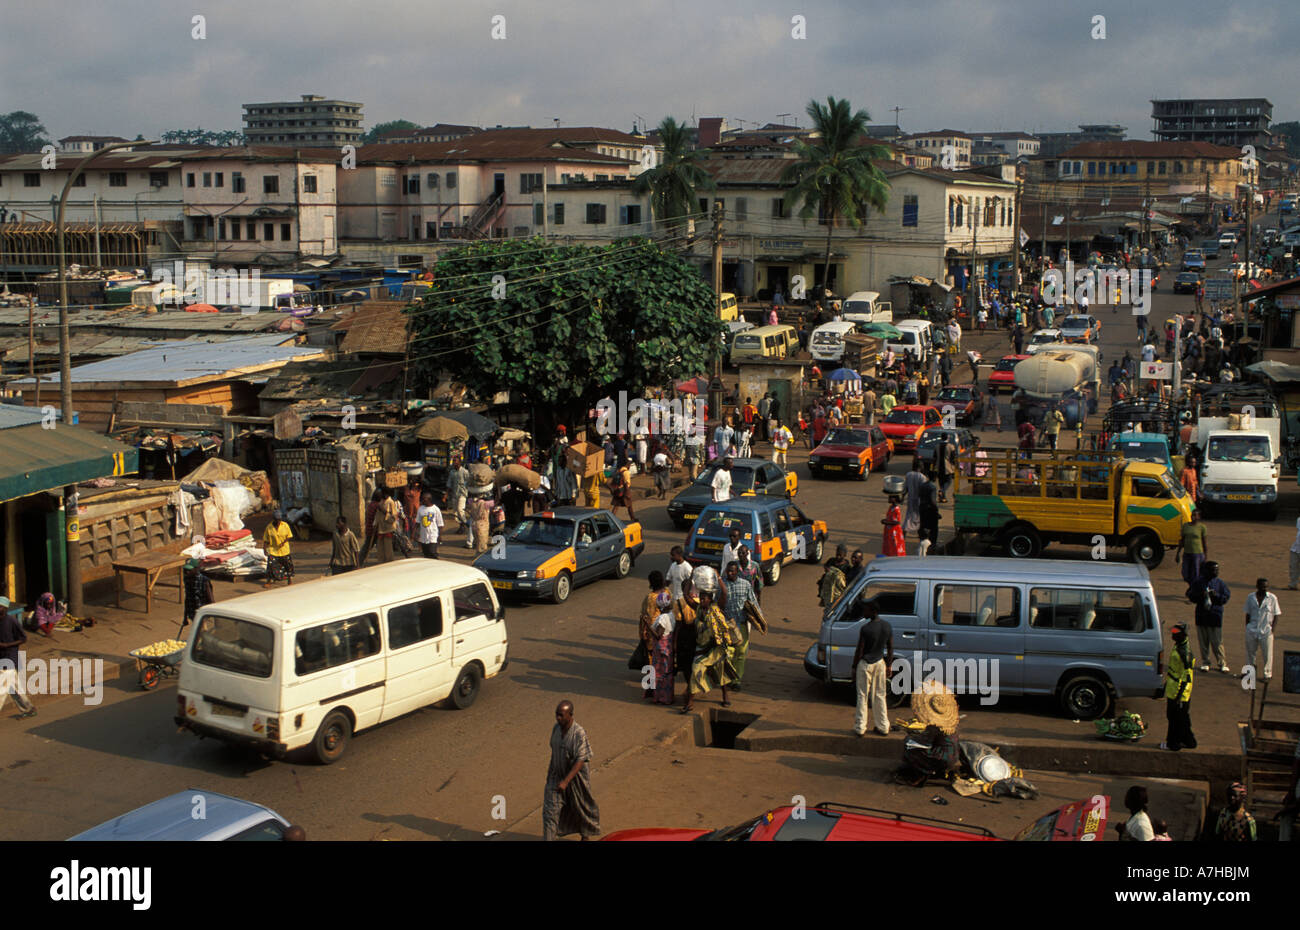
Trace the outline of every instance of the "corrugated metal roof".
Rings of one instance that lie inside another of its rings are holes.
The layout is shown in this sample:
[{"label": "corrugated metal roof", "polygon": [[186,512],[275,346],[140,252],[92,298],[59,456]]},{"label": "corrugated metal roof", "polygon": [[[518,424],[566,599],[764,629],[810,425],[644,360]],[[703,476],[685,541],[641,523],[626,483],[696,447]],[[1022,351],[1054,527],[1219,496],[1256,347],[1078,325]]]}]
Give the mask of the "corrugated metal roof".
[{"label": "corrugated metal roof", "polygon": [[330,328],[346,328],[347,332],[338,348],[341,353],[376,353],[403,354],[406,350],[409,317],[402,310],[408,304],[403,301],[372,301],[363,303],[355,313]]},{"label": "corrugated metal roof", "polygon": [[59,425],[50,430],[38,425],[23,425],[6,431],[0,447],[0,503],[98,478],[128,474],[138,470],[138,450],[78,426]]},{"label": "corrugated metal roof", "polygon": [[[285,334],[267,334],[215,343],[201,342],[172,342],[129,354],[76,367],[72,371],[73,384],[140,382],[181,385],[273,369],[290,360],[322,357],[325,352],[321,348],[283,345]],[[42,380],[48,385],[59,383],[59,375],[52,373]],[[25,380],[12,382],[12,387],[22,387],[32,383]]]}]

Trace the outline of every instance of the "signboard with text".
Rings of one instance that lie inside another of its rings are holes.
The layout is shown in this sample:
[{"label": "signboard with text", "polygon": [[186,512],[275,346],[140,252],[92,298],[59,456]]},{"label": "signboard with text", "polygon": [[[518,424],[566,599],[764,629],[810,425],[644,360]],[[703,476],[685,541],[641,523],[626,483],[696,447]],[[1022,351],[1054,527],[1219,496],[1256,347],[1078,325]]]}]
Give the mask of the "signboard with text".
[{"label": "signboard with text", "polygon": [[1173,367],[1172,363],[1156,362],[1142,362],[1140,365],[1140,378],[1146,380],[1168,380],[1172,378],[1172,371]]}]

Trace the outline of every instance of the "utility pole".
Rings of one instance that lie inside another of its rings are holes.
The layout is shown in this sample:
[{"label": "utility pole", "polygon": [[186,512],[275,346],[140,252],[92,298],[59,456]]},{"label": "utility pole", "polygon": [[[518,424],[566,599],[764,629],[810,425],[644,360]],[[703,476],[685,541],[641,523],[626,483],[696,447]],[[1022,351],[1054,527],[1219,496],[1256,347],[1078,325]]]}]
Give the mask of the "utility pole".
[{"label": "utility pole", "polygon": [[976,199],[973,195],[969,201],[969,209],[972,227],[972,244],[970,274],[968,284],[967,310],[971,320],[975,318],[977,311],[975,305],[975,282],[977,271],[978,214],[978,209],[976,203]]},{"label": "utility pole", "polygon": [[[72,397],[65,233],[65,206],[72,184],[92,161],[118,148],[149,145],[153,142],[121,142],[108,144],[79,161],[70,171],[57,204],[58,271],[60,288],[60,408],[63,425],[72,425],[74,416]],[[76,618],[84,614],[84,605],[81,578],[81,562],[78,511],[78,499],[76,484],[65,486],[64,496],[67,593],[68,612]]]},{"label": "utility pole", "polygon": [[[712,276],[715,295],[715,314],[720,321],[721,315],[723,223],[724,213],[722,201],[714,199],[712,215],[713,224],[712,233]],[[709,406],[712,419],[718,423],[722,422],[722,408],[721,359],[720,355],[715,355],[709,389]]]},{"label": "utility pole", "polygon": [[1013,212],[1012,248],[1013,266],[1013,272],[1011,290],[1013,296],[1020,291],[1020,246],[1021,206],[1023,172],[1020,166],[1017,166],[1016,199]]},{"label": "utility pole", "polygon": [[1236,305],[1233,309],[1241,315],[1241,293],[1243,280],[1248,285],[1250,277],[1251,259],[1251,231],[1254,189],[1249,169],[1247,173],[1245,220],[1244,227],[1243,276],[1234,278],[1234,288],[1236,296]]}]

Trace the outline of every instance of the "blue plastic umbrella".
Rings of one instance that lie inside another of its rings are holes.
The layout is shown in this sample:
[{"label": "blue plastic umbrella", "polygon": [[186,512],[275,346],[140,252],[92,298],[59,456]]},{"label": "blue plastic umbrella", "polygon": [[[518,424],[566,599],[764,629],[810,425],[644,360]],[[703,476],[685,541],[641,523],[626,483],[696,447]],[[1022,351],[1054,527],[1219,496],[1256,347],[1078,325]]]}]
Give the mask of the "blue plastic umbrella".
[{"label": "blue plastic umbrella", "polygon": [[848,368],[840,368],[831,372],[823,379],[830,382],[856,382],[861,380],[860,374]]}]

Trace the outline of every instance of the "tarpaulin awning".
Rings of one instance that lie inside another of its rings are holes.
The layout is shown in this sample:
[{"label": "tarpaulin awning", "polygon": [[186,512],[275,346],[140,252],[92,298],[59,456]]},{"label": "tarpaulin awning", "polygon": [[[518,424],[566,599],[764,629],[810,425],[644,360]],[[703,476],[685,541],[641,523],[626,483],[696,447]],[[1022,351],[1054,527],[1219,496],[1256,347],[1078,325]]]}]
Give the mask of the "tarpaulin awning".
[{"label": "tarpaulin awning", "polygon": [[38,423],[0,430],[0,503],[103,477],[121,476],[138,471],[138,450],[81,427],[59,423],[51,430]]}]

